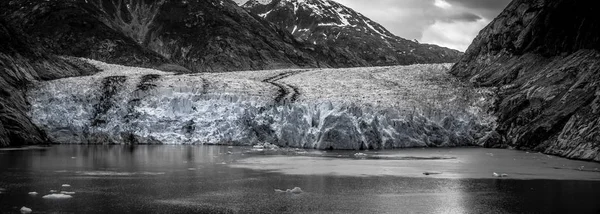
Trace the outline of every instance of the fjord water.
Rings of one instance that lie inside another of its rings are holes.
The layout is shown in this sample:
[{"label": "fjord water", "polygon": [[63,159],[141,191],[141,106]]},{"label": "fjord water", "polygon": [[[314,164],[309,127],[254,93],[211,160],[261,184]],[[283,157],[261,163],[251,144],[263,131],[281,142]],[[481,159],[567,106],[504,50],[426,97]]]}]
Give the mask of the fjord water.
[{"label": "fjord water", "polygon": [[[600,164],[570,160],[534,153],[519,151],[472,148],[450,149],[414,149],[379,151],[366,151],[359,155],[349,151],[258,150],[247,147],[174,145],[168,146],[104,146],[61,145],[26,149],[0,150],[0,213],[17,213],[23,205],[38,213],[317,213],[321,212],[334,213],[599,213],[600,205],[597,201],[600,196]],[[76,192],[71,199],[43,199],[51,190]],[[304,191],[300,194],[278,193],[274,189],[291,189],[298,186]],[[491,176],[494,171],[509,174],[504,179]],[[39,192],[37,196],[27,195],[32,191]],[[443,173],[424,175],[425,171]],[[323,167],[329,168],[329,172],[322,171]],[[71,187],[61,187],[67,183]]]}]

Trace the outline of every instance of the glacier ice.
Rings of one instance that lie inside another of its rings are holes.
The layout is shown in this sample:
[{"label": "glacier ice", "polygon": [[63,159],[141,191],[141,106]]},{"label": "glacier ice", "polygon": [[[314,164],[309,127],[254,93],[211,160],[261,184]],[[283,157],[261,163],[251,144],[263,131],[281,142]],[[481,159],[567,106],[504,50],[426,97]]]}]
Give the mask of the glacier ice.
[{"label": "glacier ice", "polygon": [[23,206],[20,210],[21,213],[23,214],[27,214],[32,212],[33,210],[30,208]]},{"label": "glacier ice", "polygon": [[[270,149],[277,146],[322,149],[374,149],[473,145],[494,127],[494,119],[485,113],[482,103],[489,102],[484,93],[471,90],[465,95],[454,93],[461,87],[432,82],[423,73],[444,76],[446,65],[427,65],[381,68],[335,69],[306,71],[280,80],[280,84],[296,92],[297,101],[278,103],[273,100],[282,89],[262,80],[287,72],[280,70],[222,73],[187,74],[183,75],[149,69],[112,65],[88,60],[104,71],[91,76],[67,78],[40,83],[27,93],[31,106],[29,113],[33,121],[48,132],[49,138],[58,143],[145,144],[202,144],[257,145]],[[454,103],[470,98],[468,106],[459,106]]]},{"label": "glacier ice", "polygon": [[298,194],[303,193],[303,190],[299,187],[295,187],[292,189],[288,189],[284,191],[280,189],[275,189],[274,191],[277,193],[285,193]]},{"label": "glacier ice", "polygon": [[47,199],[69,199],[73,197],[71,195],[63,194],[58,194],[54,193],[56,194],[49,194],[42,197],[42,198]]}]

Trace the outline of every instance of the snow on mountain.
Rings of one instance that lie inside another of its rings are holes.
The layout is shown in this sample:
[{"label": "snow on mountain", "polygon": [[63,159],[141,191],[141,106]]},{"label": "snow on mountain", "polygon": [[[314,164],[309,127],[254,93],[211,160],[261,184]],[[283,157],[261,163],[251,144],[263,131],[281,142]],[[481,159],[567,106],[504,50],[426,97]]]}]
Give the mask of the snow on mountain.
[{"label": "snow on mountain", "polygon": [[321,45],[328,47],[335,52],[346,50],[348,55],[354,55],[372,65],[391,65],[421,63],[453,62],[460,56],[460,52],[453,50],[432,45],[420,44],[394,35],[381,25],[365,16],[341,4],[331,0],[251,0],[241,4],[242,7],[291,33],[297,39],[308,44]]}]

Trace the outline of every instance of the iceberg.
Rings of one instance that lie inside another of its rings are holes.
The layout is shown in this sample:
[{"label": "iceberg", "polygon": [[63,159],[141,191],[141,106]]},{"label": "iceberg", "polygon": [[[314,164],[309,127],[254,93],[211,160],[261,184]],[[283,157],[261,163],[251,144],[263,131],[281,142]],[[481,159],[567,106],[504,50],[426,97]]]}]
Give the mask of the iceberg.
[{"label": "iceberg", "polygon": [[285,193],[298,194],[303,193],[303,190],[299,187],[295,187],[292,189],[288,189],[284,191],[280,189],[275,189],[274,191],[277,193]]},{"label": "iceberg", "polygon": [[32,209],[24,206],[20,209],[20,212],[23,214],[27,214],[32,212]]},{"label": "iceberg", "polygon": [[48,199],[69,199],[73,197],[71,195],[63,194],[48,194],[50,195],[46,195],[41,198]]}]

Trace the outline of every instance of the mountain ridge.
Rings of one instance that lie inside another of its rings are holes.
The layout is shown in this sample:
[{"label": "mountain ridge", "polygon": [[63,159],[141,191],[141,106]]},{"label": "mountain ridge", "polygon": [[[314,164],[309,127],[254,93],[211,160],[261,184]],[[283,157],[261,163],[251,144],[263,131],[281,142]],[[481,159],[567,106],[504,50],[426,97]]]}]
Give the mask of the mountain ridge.
[{"label": "mountain ridge", "polygon": [[268,0],[264,1],[250,0],[240,5],[245,9],[288,31],[298,39],[311,44],[329,47],[339,52],[346,52],[354,55],[360,60],[371,66],[379,66],[421,63],[444,63],[456,61],[461,54],[461,52],[447,48],[440,47],[436,45],[422,44],[396,36],[378,23],[346,6],[331,0]]}]

